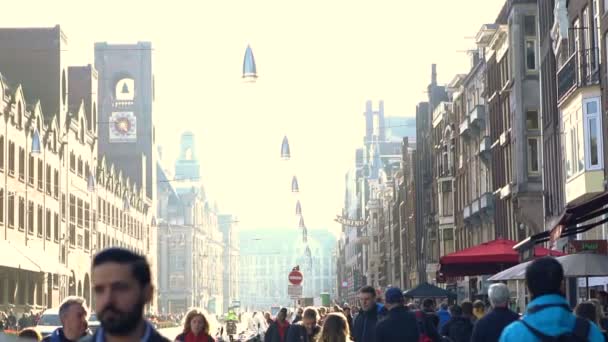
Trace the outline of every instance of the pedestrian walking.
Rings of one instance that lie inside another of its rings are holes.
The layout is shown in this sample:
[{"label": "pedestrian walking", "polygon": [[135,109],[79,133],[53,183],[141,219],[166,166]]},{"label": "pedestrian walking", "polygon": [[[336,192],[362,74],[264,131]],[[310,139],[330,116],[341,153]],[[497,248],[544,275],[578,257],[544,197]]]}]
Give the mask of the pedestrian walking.
[{"label": "pedestrian walking", "polygon": [[475,317],[476,321],[477,321],[482,318],[485,314],[485,309],[486,307],[483,301],[479,300],[476,300],[473,304],[473,314]]},{"label": "pedestrian walking", "polygon": [[586,301],[577,305],[574,311],[577,318],[578,317],[583,318],[595,324],[600,330],[606,340],[608,337],[606,331],[602,328],[600,320],[600,315],[601,309],[599,306],[599,301],[597,307],[595,302],[590,301]]},{"label": "pedestrian walking", "polygon": [[296,312],[295,318],[293,319],[292,324],[294,324],[300,322],[302,319],[303,312],[303,308],[298,308]]},{"label": "pedestrian walking", "polygon": [[376,332],[376,342],[417,342],[420,335],[415,315],[406,308],[404,304],[405,300],[401,289],[397,288],[389,288],[385,293],[385,306],[388,312],[385,319],[377,323]]},{"label": "pedestrian walking", "polygon": [[453,305],[450,309],[450,313],[451,317],[449,321],[444,325],[441,331],[441,335],[446,337],[455,342],[470,342],[473,330],[473,324],[469,317],[464,316],[463,311],[461,307],[457,305]]},{"label": "pedestrian walking", "polygon": [[500,283],[494,284],[489,287],[488,294],[492,310],[482,318],[478,320],[474,327],[471,339],[471,342],[498,342],[501,334],[506,326],[519,319],[519,315],[511,310],[509,307],[510,292],[508,288],[505,284]]},{"label": "pedestrian walking", "polygon": [[288,331],[287,338],[287,342],[315,342],[321,330],[321,326],[318,324],[319,316],[318,311],[313,307],[308,307],[303,311],[302,315],[302,319],[300,322],[291,325]]},{"label": "pedestrian walking", "polygon": [[439,317],[439,323],[438,330],[440,331],[444,325],[448,322],[451,317],[451,316],[448,309],[448,303],[444,302],[440,304],[440,308],[437,312],[437,316]]},{"label": "pedestrian walking", "polygon": [[477,320],[477,319],[473,312],[473,303],[469,301],[463,301],[460,306],[462,311],[462,316],[470,319],[473,324],[475,324]]},{"label": "pedestrian walking", "polygon": [[52,333],[44,338],[43,341],[48,342],[70,342],[77,341],[81,338],[88,335],[87,308],[86,309],[84,297],[71,296],[66,298],[65,298],[59,308],[59,318],[63,327],[58,328]]},{"label": "pedestrian walking", "polygon": [[377,302],[376,293],[375,289],[369,285],[365,287],[361,288],[358,295],[361,307],[361,311],[356,318],[354,324],[354,330],[353,334],[355,342],[375,342],[376,333],[375,332],[377,322],[384,316],[386,311],[383,305]]},{"label": "pedestrian walking", "polygon": [[286,318],[287,318],[287,309],[282,307],[277,315],[277,319],[271,324],[266,332],[264,339],[265,342],[286,342],[287,337],[287,333],[290,325]]},{"label": "pedestrian walking", "polygon": [[175,342],[215,342],[215,340],[209,335],[210,327],[209,323],[203,312],[195,309],[187,313],[182,333],[175,338]]},{"label": "pedestrian walking", "polygon": [[561,287],[564,277],[564,272],[560,263],[552,257],[545,257],[534,260],[527,268],[525,276],[527,286],[531,296],[531,301],[527,306],[525,315],[519,320],[512,323],[504,329],[500,338],[500,342],[508,342],[512,341],[523,342],[543,340],[554,340],[558,338],[564,340],[580,340],[594,342],[603,342],[604,338],[596,325],[591,323],[585,319],[575,317],[572,313],[567,301],[562,294]]},{"label": "pedestrian walking", "polygon": [[349,329],[352,333],[353,329],[353,317],[351,313],[351,309],[346,303],[343,308],[343,312],[349,326]]},{"label": "pedestrian walking", "polygon": [[96,331],[94,335],[85,337],[81,342],[116,342],[129,341],[152,342],[169,342],[169,340],[158,333],[152,325],[144,319],[144,307],[151,302],[154,294],[151,278],[150,266],[145,257],[123,248],[112,247],[101,251],[93,257],[92,270],[92,287],[95,291],[95,305],[97,316],[101,325]]},{"label": "pedestrian walking", "polygon": [[330,313],[326,318],[325,323],[321,329],[317,342],[350,342],[350,333],[347,322],[345,316],[341,313]]},{"label": "pedestrian walking", "polygon": [[438,329],[439,327],[440,320],[438,315],[437,315],[435,306],[435,302],[432,298],[423,299],[422,310],[424,313],[431,321],[435,327],[435,329]]}]

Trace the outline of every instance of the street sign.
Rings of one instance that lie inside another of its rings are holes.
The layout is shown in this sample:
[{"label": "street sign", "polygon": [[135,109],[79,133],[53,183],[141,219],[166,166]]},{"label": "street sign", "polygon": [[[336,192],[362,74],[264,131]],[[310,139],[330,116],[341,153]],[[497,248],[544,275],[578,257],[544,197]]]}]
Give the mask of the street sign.
[{"label": "street sign", "polygon": [[289,273],[289,277],[288,277],[290,284],[295,285],[299,285],[302,283],[303,279],[303,274],[299,271],[294,269]]},{"label": "street sign", "polygon": [[288,295],[289,295],[291,299],[298,299],[302,297],[302,286],[300,285],[288,285]]}]

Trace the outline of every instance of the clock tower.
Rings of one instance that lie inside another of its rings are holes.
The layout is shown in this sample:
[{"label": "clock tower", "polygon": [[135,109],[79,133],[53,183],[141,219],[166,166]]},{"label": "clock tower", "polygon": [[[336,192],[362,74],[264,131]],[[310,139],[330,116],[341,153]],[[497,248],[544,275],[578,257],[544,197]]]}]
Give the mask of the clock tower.
[{"label": "clock tower", "polygon": [[113,163],[117,168],[122,170],[124,175],[137,185],[138,189],[143,189],[145,196],[152,206],[156,187],[155,132],[153,116],[154,88],[154,77],[152,71],[152,47],[150,42],[139,42],[135,44],[110,44],[104,42],[95,44],[95,65],[99,75],[98,91],[99,111],[98,125],[99,147],[99,157],[105,156],[108,163]]}]

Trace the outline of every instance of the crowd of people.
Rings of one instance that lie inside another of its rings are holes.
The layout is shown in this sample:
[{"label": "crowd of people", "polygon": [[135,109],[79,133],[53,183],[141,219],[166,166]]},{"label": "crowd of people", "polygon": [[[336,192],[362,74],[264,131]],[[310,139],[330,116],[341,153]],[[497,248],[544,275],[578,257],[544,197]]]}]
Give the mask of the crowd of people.
[{"label": "crowd of people", "polygon": [[[274,319],[268,312],[256,312],[249,318],[248,329],[256,332],[252,341],[278,342],[426,342],[559,341],[582,341],[601,342],[606,341],[608,322],[604,315],[607,296],[580,303],[572,310],[563,294],[564,274],[561,264],[551,257],[534,260],[526,270],[526,281],[531,298],[523,316],[509,309],[510,292],[506,284],[498,283],[490,286],[488,294],[490,307],[479,301],[473,303],[469,301],[449,306],[444,302],[438,304],[432,299],[407,303],[400,288],[390,288],[385,292],[382,304],[373,287],[363,287],[358,294],[360,307],[338,306],[301,308],[292,313],[286,308],[281,309]],[[160,334],[144,315],[144,307],[152,298],[152,291],[149,266],[145,258],[126,249],[112,248],[101,252],[94,257],[92,272],[95,295],[96,313],[101,325],[92,335],[88,328],[87,309],[81,297],[68,297],[59,307],[59,316],[62,326],[43,339],[48,342],[112,342],[124,341],[165,342],[170,340]],[[209,321],[203,311],[193,310],[186,315],[183,331],[173,340],[180,342],[214,342],[224,337],[211,334]],[[24,341],[43,341],[39,333],[31,327],[24,327],[17,338]],[[8,324],[15,324],[16,318],[9,313],[6,317]]]},{"label": "crowd of people", "polygon": [[24,313],[18,318],[16,314],[11,310],[6,313],[0,310],[0,331],[9,330],[21,330],[26,328],[35,326],[40,318],[41,312],[36,312],[32,311]]}]

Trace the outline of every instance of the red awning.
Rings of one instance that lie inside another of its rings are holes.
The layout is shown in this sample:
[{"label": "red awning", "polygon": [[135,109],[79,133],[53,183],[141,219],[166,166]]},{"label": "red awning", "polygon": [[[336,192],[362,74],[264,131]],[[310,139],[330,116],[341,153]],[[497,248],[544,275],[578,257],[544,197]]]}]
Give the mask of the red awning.
[{"label": "red awning", "polygon": [[[519,255],[517,251],[512,248],[516,245],[515,241],[504,239],[498,239],[493,241],[488,242],[449,254],[440,258],[440,273],[445,276],[455,276],[476,275],[493,274],[515,265],[519,263]],[[538,246],[536,246],[534,255],[538,257],[550,255],[557,256],[563,255],[563,253]]]}]

